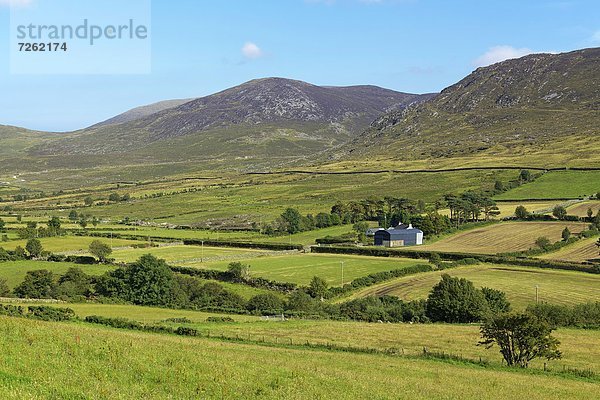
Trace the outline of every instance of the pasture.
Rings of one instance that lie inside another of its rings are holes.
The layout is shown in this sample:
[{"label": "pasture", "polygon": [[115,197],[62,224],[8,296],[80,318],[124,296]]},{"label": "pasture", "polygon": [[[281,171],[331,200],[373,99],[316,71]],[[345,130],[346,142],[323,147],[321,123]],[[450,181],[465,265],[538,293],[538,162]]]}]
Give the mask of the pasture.
[{"label": "pasture", "polygon": [[[354,279],[374,273],[404,268],[419,264],[427,264],[426,260],[341,255],[334,255],[306,253],[308,254],[289,254],[278,256],[261,257],[239,261],[250,264],[250,275],[278,281],[296,283],[300,285],[307,285],[314,276],[325,279],[330,286],[340,286],[342,282],[342,261],[343,263],[343,277],[344,283],[348,283]],[[201,265],[197,264],[194,266],[214,269],[225,270],[230,262],[226,261],[219,261],[217,262],[208,262]]]},{"label": "pasture", "polygon": [[494,197],[499,200],[516,200],[539,199],[576,199],[582,197],[589,196],[600,192],[600,171],[553,171],[544,174],[533,182],[525,184]]},{"label": "pasture", "polygon": [[524,251],[535,247],[535,240],[542,236],[546,236],[553,242],[561,240],[561,234],[564,228],[568,227],[572,233],[577,233],[586,229],[589,224],[574,222],[505,222],[459,232],[432,243],[419,246],[414,250],[425,250],[487,254],[492,254]]},{"label": "pasture", "polygon": [[116,250],[111,254],[111,258],[115,258],[116,262],[125,262],[129,263],[135,261],[145,254],[152,254],[158,258],[163,259],[172,265],[199,264],[203,261],[218,260],[233,260],[243,258],[251,258],[269,254],[274,252],[259,250],[221,247],[198,246],[175,245],[169,246],[143,248],[132,248]]},{"label": "pasture", "polygon": [[439,282],[442,274],[447,274],[454,277],[464,278],[473,282],[476,287],[487,287],[504,291],[513,308],[522,309],[536,301],[536,285],[538,289],[538,301],[557,304],[573,305],[593,301],[600,301],[600,275],[579,272],[483,264],[475,266],[469,266],[430,272],[399,278],[363,289],[353,293],[350,298],[355,298],[373,295],[393,295],[405,300],[423,299],[427,297],[433,286]]},{"label": "pasture", "polygon": [[360,398],[380,399],[389,398],[391,393],[414,399],[492,399],[497,397],[538,399],[557,398],[586,399],[597,390],[597,383],[578,379],[495,368],[484,368],[466,364],[409,358],[280,347],[275,349],[270,346],[223,342],[218,340],[190,338],[116,330],[75,324],[55,323],[0,317],[3,339],[0,343],[0,351],[3,355],[2,379],[4,384],[0,386],[0,397],[7,399],[36,398],[115,398],[128,399],[151,398],[283,398],[290,399],[323,398],[353,399]]}]

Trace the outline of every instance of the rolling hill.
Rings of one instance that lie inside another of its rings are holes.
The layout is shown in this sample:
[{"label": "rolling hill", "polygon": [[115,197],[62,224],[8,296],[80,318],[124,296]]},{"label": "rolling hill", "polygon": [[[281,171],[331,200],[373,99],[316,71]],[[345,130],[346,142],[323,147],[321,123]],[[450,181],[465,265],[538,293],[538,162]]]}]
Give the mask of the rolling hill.
[{"label": "rolling hill", "polygon": [[478,69],[457,83],[443,90],[440,95],[427,102],[387,113],[375,120],[368,129],[346,147],[344,155],[355,159],[372,156],[412,159],[460,157],[476,155],[489,157],[511,155],[548,154],[548,161],[563,162],[570,158],[588,159],[599,165],[597,141],[600,123],[600,47],[559,54],[533,54],[522,58],[509,60]]},{"label": "rolling hill", "polygon": [[35,155],[113,154],[126,152],[133,157],[162,157],[167,160],[178,159],[183,156],[190,158],[209,158],[246,155],[251,154],[257,157],[303,157],[345,143],[362,131],[383,112],[396,109],[402,109],[411,104],[431,98],[431,95],[416,95],[397,92],[372,86],[340,87],[322,87],[299,81],[278,78],[254,80],[216,94],[194,100],[144,116],[139,116],[159,106],[129,112],[101,124],[70,134],[67,138],[39,147],[34,151]]}]

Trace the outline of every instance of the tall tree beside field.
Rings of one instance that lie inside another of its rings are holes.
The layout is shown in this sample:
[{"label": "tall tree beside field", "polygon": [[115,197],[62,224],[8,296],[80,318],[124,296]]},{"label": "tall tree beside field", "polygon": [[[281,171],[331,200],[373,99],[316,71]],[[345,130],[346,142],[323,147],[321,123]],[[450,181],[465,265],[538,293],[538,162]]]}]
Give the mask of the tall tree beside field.
[{"label": "tall tree beside field", "polygon": [[567,210],[562,206],[557,206],[553,209],[552,213],[554,217],[560,220],[564,220],[566,218],[567,214]]},{"label": "tall tree beside field", "polygon": [[14,289],[14,293],[17,297],[24,298],[46,299],[54,297],[56,289],[56,281],[53,273],[47,270],[36,270],[34,271],[28,271],[23,282]]},{"label": "tall tree beside field", "polygon": [[301,231],[302,216],[298,210],[293,208],[288,208],[281,214],[281,218],[285,224],[287,232],[291,234],[297,233]]},{"label": "tall tree beside field", "polygon": [[433,322],[464,323],[475,322],[481,320],[482,316],[489,310],[486,300],[483,294],[480,290],[476,289],[473,283],[463,278],[455,278],[444,273],[440,282],[433,287],[427,299],[426,314]]},{"label": "tall tree beside field", "polygon": [[478,343],[489,349],[496,344],[500,347],[500,352],[508,366],[518,366],[522,368],[527,368],[530,362],[536,358],[557,359],[561,358],[559,347],[560,342],[551,335],[553,329],[544,321],[528,313],[520,313],[516,314],[501,314],[488,319],[481,327],[482,340]]},{"label": "tall tree beside field", "polygon": [[43,250],[43,247],[40,241],[41,240],[35,239],[37,238],[33,238],[28,240],[26,244],[26,249],[29,254],[30,258],[35,258],[40,257]]},{"label": "tall tree beside field", "polygon": [[326,281],[320,277],[314,276],[311,281],[308,288],[308,294],[312,297],[318,299],[325,298],[328,290],[328,285]]},{"label": "tall tree beside field", "polygon": [[567,241],[569,240],[571,236],[571,232],[568,227],[565,227],[561,234],[563,241]]},{"label": "tall tree beside field", "polygon": [[102,263],[106,262],[107,258],[112,253],[112,249],[108,244],[104,243],[99,240],[95,240],[90,243],[89,247],[89,251],[93,256],[97,257],[100,262]]},{"label": "tall tree beside field", "polygon": [[517,219],[523,220],[528,218],[530,214],[528,210],[522,205],[520,205],[516,207],[515,211],[515,215]]}]

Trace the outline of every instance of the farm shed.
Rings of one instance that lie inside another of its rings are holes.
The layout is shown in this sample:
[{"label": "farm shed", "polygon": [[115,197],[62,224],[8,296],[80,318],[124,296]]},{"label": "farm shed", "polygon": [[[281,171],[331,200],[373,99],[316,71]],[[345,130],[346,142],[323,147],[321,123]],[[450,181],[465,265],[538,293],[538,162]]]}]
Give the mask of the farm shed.
[{"label": "farm shed", "polygon": [[375,233],[374,243],[376,246],[395,247],[418,245],[423,245],[423,232],[411,225],[404,225],[402,224],[387,230],[380,230]]}]

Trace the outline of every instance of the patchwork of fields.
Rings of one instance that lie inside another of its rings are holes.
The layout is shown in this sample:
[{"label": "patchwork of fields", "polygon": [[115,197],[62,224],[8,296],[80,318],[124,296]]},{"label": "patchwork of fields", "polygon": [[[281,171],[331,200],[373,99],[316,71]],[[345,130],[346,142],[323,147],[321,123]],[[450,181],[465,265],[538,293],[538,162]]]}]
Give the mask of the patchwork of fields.
[{"label": "patchwork of fields", "polygon": [[544,174],[533,182],[525,184],[512,190],[496,196],[496,199],[503,200],[551,199],[575,199],[593,195],[600,192],[600,171],[553,171]]},{"label": "patchwork of fields", "polygon": [[542,255],[539,258],[545,259],[580,263],[596,259],[600,259],[600,248],[596,245],[598,238],[591,238],[589,239],[583,239],[558,251]]}]

